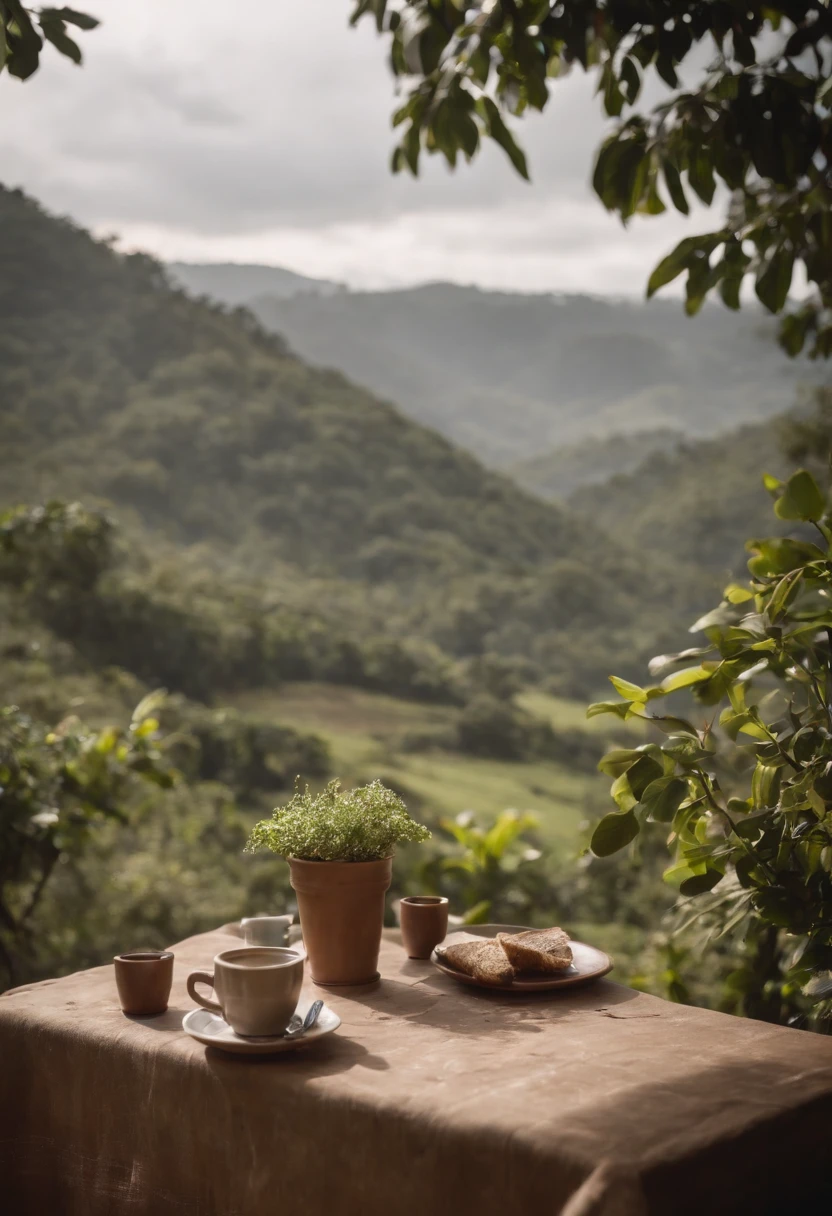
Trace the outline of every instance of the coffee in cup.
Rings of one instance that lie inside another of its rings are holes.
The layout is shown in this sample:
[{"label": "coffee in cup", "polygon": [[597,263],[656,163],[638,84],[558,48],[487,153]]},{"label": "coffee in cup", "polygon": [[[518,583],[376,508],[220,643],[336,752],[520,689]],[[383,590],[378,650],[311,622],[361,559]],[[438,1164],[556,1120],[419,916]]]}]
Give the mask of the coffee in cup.
[{"label": "coffee in cup", "polygon": [[[195,971],[187,979],[187,990],[192,999],[205,1009],[220,1014],[236,1033],[243,1036],[279,1036],[286,1029],[299,1001],[303,977],[304,955],[295,950],[278,947],[254,947],[225,950],[214,957],[214,972]],[[213,987],[217,1000],[211,1000],[199,994],[195,987],[200,983]]]}]

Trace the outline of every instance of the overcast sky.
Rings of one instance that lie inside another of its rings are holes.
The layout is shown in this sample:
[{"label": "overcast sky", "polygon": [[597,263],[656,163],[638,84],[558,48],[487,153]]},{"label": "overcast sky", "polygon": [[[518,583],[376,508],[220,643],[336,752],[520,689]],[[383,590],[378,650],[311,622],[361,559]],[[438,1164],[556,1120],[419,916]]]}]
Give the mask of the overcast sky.
[{"label": "overcast sky", "polygon": [[[591,81],[577,73],[556,86],[547,113],[516,125],[530,157],[532,185],[518,179],[499,150],[488,148],[477,164],[450,173],[432,158],[419,181],[388,173],[394,88],[382,43],[369,22],[357,30],[348,29],[349,0],[185,0],[78,0],[104,22],[100,29],[81,36],[86,64],[78,69],[47,48],[44,67],[25,84],[0,76],[0,162],[3,180],[102,234],[117,233],[125,247],[141,247],[167,259],[265,262],[367,288],[441,279],[511,288],[640,295],[652,264],[690,229],[678,215],[634,221],[627,231],[603,209],[589,188],[593,152],[604,129]],[[705,229],[709,219],[699,215],[695,227]]]}]

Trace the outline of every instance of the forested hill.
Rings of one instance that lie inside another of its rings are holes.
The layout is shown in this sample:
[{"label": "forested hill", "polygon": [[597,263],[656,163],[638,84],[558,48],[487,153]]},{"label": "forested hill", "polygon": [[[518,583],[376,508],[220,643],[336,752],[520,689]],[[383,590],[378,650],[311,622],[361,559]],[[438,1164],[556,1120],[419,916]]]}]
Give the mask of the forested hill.
[{"label": "forested hill", "polygon": [[789,360],[777,347],[771,322],[753,303],[737,315],[718,304],[706,306],[696,318],[687,318],[676,299],[641,303],[590,297],[512,294],[439,283],[408,290],[252,298],[250,305],[266,327],[282,334],[296,351],[315,364],[336,367],[352,379],[389,398],[415,419],[434,427],[493,466],[502,467],[587,438],[671,427],[691,436],[707,436],[790,408],[799,382],[816,380],[820,370],[806,360]]},{"label": "forested hill", "polygon": [[233,579],[259,580],[261,601],[245,598],[247,622],[286,603],[303,619],[322,619],[360,639],[384,636],[437,645],[453,659],[498,655],[525,663],[529,673],[575,695],[594,690],[613,666],[635,668],[687,595],[683,579],[669,577],[627,544],[613,544],[590,522],[529,496],[432,431],[426,430],[336,373],[310,368],[245,313],[229,313],[172,290],[158,264],[142,256],[123,257],[65,221],[54,219],[17,191],[0,193],[0,412],[4,436],[3,500],[8,503],[60,496],[112,503],[129,520],[189,549],[179,577],[169,553],[154,567],[153,537],[141,576],[141,591],[156,585],[168,611],[200,611],[232,635],[239,606]]},{"label": "forested hill", "polygon": [[600,486],[586,486],[576,491],[568,501],[579,510],[591,510],[611,533],[673,565],[682,561],[706,571],[743,573],[747,556],[743,545],[750,537],[788,532],[794,525],[774,518],[771,501],[762,484],[764,471],[785,478],[795,465],[786,455],[786,435],[794,433],[794,423],[778,419],[740,427],[719,440],[686,441],[671,449],[651,452],[635,470],[612,478]]},{"label": "forested hill", "polygon": [[313,369],[290,354],[281,339],[268,336],[245,314],[230,315],[172,291],[157,264],[142,256],[122,258],[72,225],[52,219],[18,193],[0,194],[0,344],[0,369],[7,465],[5,496],[29,496],[34,484],[71,494],[92,491],[137,509],[145,521],[165,527],[179,541],[216,540],[237,545],[256,528],[270,553],[314,572],[406,578],[417,570],[447,563],[455,569],[483,570],[496,561],[516,571],[577,552],[589,541],[591,530],[522,492],[432,431],[425,430],[334,372]]}]

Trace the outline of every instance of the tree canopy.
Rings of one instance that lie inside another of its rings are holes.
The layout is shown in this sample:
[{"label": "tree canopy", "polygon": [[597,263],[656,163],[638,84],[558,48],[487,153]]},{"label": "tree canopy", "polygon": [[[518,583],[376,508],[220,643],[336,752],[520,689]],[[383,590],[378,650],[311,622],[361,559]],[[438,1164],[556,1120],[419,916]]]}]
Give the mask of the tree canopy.
[{"label": "tree canopy", "polygon": [[[619,121],[598,152],[592,184],[605,207],[626,222],[635,214],[656,215],[671,207],[688,215],[692,196],[708,206],[729,191],[723,222],[717,229],[685,239],[652,271],[647,295],[686,273],[686,311],[693,315],[714,288],[729,308],[739,309],[742,281],[751,275],[758,298],[771,313],[783,313],[779,339],[790,354],[832,355],[832,77],[832,16],[826,0],[740,4],[733,0],[569,0],[356,0],[352,22],[371,16],[390,42],[392,72],[402,80],[407,95],[392,120],[403,131],[391,167],[418,174],[421,151],[440,154],[453,168],[461,157],[470,162],[486,138],[502,146],[519,175],[529,178],[526,157],[505,119],[531,109],[543,111],[557,82],[576,66],[596,75],[604,114]],[[653,73],[667,88],[665,99],[651,108],[639,109],[643,87]],[[802,269],[812,291],[806,299],[789,307],[789,295],[796,269]],[[701,46],[713,49],[713,60],[690,88],[682,80],[694,70]]]}]

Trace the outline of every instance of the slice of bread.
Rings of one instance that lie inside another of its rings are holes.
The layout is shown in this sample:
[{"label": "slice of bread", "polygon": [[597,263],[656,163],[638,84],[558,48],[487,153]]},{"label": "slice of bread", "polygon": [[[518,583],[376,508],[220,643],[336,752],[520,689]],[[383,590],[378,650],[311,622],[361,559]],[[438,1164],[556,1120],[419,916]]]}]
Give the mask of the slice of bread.
[{"label": "slice of bread", "polygon": [[534,971],[555,972],[564,970],[572,964],[573,958],[567,934],[560,928],[529,930],[516,934],[498,933],[496,940],[500,945],[511,964],[520,972]]},{"label": "slice of bread", "polygon": [[514,977],[514,970],[501,945],[495,939],[484,939],[480,941],[465,941],[442,948],[442,958],[452,966],[486,984],[497,987],[504,987],[510,985]]}]

